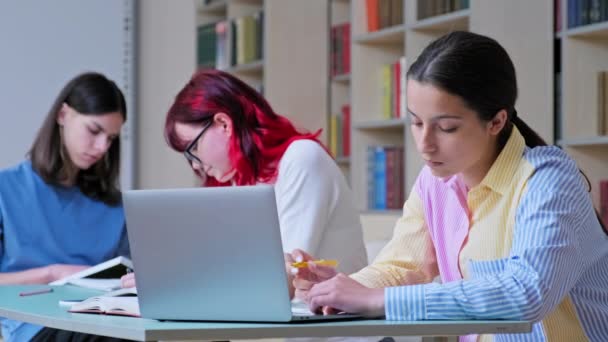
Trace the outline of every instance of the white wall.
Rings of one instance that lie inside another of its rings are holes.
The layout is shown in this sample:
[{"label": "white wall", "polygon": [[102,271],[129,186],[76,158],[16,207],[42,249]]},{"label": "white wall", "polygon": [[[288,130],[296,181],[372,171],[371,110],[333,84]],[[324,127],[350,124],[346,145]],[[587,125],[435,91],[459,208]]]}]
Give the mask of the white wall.
[{"label": "white wall", "polygon": [[[0,126],[0,168],[5,168],[23,160],[42,122],[55,98],[67,81],[83,71],[98,71],[113,79],[126,94],[128,104],[133,110],[133,103],[130,96],[133,87],[126,87],[131,80],[130,59],[133,55],[129,33],[124,28],[133,21],[125,22],[125,18],[131,19],[133,1],[129,0],[60,0],[48,1],[28,0],[0,1],[0,98],[2,122]],[[126,126],[123,132],[123,187],[131,187],[130,126]],[[129,123],[136,121],[134,112],[130,112]]]},{"label": "white wall", "polygon": [[196,26],[195,19],[196,13],[194,0],[167,1],[163,0],[145,0],[138,3],[138,89],[139,117],[137,129],[137,175],[136,188],[156,188],[187,187],[195,184],[193,174],[183,156],[168,148],[163,136],[164,122],[166,113],[178,91],[183,87],[195,69],[195,40]]}]

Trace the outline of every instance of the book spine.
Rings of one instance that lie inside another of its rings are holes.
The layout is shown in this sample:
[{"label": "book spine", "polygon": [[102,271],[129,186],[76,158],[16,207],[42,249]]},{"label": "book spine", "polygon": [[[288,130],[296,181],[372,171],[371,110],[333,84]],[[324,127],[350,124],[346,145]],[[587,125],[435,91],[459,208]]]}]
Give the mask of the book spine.
[{"label": "book spine", "polygon": [[396,164],[395,155],[395,149],[392,147],[388,147],[385,149],[386,169],[385,173],[386,181],[385,183],[386,187],[385,192],[386,198],[385,200],[387,209],[394,209],[394,205],[396,201],[396,192],[395,175],[396,177],[395,168]]},{"label": "book spine", "polygon": [[392,100],[393,105],[392,112],[392,116],[396,118],[400,118],[401,97],[400,95],[402,90],[401,87],[401,65],[400,61],[396,61],[398,62],[393,63],[392,74],[392,78],[394,86],[393,85]]},{"label": "book spine", "polygon": [[378,30],[380,26],[379,25],[379,15],[378,11],[379,3],[378,5],[379,0],[366,0],[366,6],[367,22],[368,32],[373,32]]},{"label": "book spine", "polygon": [[343,152],[345,157],[350,156],[350,147],[351,143],[350,138],[351,122],[350,105],[342,105],[343,128]]},{"label": "book spine", "polygon": [[381,88],[382,100],[381,102],[382,106],[381,111],[382,109],[382,117],[386,119],[391,119],[391,64],[386,64],[381,67]]},{"label": "book spine", "polygon": [[406,95],[406,87],[407,77],[406,79],[407,71],[407,61],[405,56],[403,56],[399,59],[400,67],[400,76],[399,80],[400,88],[399,95],[400,99],[399,104],[399,118],[406,118],[407,114]]},{"label": "book spine", "polygon": [[371,210],[375,208],[375,146],[367,146],[366,154],[367,166],[367,208]]},{"label": "book spine", "polygon": [[382,210],[386,209],[386,155],[384,147],[377,147],[375,151],[375,192],[375,209]]}]

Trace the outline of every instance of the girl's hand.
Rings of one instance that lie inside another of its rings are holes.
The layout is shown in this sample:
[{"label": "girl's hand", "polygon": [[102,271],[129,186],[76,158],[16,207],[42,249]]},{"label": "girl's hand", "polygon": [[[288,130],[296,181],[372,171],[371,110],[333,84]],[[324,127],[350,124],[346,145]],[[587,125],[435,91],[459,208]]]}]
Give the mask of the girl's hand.
[{"label": "girl's hand", "polygon": [[129,273],[121,277],[121,287],[124,288],[129,288],[134,287],[136,286],[136,282],[135,278],[134,273]]},{"label": "girl's hand", "polygon": [[342,311],[344,312],[361,314],[372,317],[384,316],[384,288],[376,289],[367,288],[351,278],[343,274],[339,274],[331,279],[315,285],[309,290],[305,300],[309,305],[312,312],[323,312],[323,314],[333,313]]}]

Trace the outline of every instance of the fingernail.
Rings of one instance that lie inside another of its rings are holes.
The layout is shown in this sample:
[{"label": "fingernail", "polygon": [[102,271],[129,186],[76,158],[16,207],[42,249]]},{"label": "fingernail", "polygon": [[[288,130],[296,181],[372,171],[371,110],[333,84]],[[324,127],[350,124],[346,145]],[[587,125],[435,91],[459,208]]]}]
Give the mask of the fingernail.
[{"label": "fingernail", "polygon": [[303,261],[303,257],[300,255],[299,254],[296,258],[297,263],[298,262],[302,262]]},{"label": "fingernail", "polygon": [[292,275],[297,275],[298,271],[298,269],[296,268],[291,268],[290,272],[291,272]]}]

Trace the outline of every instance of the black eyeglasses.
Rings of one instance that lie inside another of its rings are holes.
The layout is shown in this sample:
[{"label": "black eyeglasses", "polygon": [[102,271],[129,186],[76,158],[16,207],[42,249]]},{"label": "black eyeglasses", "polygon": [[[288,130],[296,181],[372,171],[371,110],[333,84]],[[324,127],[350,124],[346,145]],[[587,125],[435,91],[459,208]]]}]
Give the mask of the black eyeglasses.
[{"label": "black eyeglasses", "polygon": [[183,153],[184,153],[185,158],[187,159],[189,163],[197,163],[202,166],[202,161],[193,153],[197,145],[198,141],[200,138],[208,128],[212,125],[213,121],[214,120],[209,120],[204,126],[201,131],[192,141],[186,148]]}]

